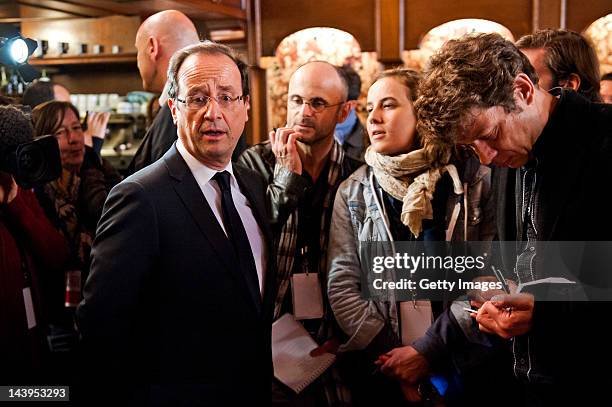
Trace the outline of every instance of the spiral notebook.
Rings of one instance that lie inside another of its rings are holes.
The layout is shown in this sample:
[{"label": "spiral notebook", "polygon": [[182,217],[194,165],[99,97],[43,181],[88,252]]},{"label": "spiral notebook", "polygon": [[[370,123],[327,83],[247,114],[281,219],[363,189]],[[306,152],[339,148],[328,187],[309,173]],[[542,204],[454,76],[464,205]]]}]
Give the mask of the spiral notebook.
[{"label": "spiral notebook", "polygon": [[310,357],[310,352],[318,346],[301,324],[295,320],[292,314],[285,314],[272,324],[272,353],[274,369],[274,374],[277,379],[297,393],[299,393],[309,385],[334,363],[336,356],[328,353],[315,357]]}]

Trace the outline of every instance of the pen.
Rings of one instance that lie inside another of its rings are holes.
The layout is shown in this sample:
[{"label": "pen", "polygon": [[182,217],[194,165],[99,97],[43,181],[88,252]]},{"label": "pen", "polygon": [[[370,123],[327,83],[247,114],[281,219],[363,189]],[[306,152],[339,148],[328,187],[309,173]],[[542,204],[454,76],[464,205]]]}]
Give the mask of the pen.
[{"label": "pen", "polygon": [[510,294],[510,290],[508,285],[503,275],[500,270],[495,268],[495,266],[491,265],[491,267],[497,280],[500,282],[505,293]]},{"label": "pen", "polygon": [[463,311],[464,310],[470,313],[477,313],[478,311],[477,309],[467,308],[468,307],[463,307]]},{"label": "pen", "polygon": [[371,372],[371,375],[375,375],[379,373],[381,373],[381,367],[389,358],[390,357],[384,354],[382,356],[381,354],[377,360],[377,361],[381,363],[375,366],[377,367]]}]

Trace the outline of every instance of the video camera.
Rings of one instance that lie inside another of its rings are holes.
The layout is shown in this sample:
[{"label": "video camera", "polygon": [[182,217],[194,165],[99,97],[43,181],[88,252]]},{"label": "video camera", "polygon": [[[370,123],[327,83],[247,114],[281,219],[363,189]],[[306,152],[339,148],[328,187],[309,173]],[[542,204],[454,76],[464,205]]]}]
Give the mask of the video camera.
[{"label": "video camera", "polygon": [[41,185],[56,179],[60,177],[62,168],[58,143],[54,136],[44,136],[30,142],[11,147],[4,148],[0,155],[0,171],[6,172],[12,175],[19,186],[26,189]]}]

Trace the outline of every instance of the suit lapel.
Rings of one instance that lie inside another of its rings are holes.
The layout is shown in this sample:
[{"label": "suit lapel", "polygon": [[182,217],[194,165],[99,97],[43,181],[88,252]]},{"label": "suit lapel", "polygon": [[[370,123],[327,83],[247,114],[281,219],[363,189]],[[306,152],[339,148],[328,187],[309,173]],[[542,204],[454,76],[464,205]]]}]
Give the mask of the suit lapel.
[{"label": "suit lapel", "polygon": [[220,259],[245,295],[250,299],[256,309],[259,309],[259,304],[254,303],[246,278],[242,272],[232,245],[223,231],[191,172],[174,145],[164,157],[170,176],[175,179],[174,189],[204,236],[208,241]]}]

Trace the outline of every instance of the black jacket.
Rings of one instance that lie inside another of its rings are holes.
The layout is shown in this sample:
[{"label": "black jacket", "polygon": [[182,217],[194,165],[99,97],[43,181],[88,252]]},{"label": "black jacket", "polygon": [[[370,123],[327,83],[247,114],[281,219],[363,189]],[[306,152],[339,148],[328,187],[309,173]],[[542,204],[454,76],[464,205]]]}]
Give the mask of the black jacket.
[{"label": "black jacket", "polygon": [[[251,295],[247,280],[240,272],[231,242],[226,237],[183,158],[173,146],[162,159],[127,179],[112,190],[106,203],[92,251],[92,268],[77,315],[87,356],[84,360],[91,366],[98,385],[108,382],[128,385],[124,396],[131,400],[130,405],[184,405],[211,406],[234,405],[266,405],[270,404],[271,360],[271,324],[275,276],[274,253],[267,221],[264,180],[254,172],[236,164],[233,168],[240,187],[252,206],[255,217],[264,234],[268,257],[263,299],[258,306]],[[107,392],[108,388],[99,387],[99,392]]]},{"label": "black jacket", "polygon": [[[608,188],[612,173],[612,105],[593,104],[572,91],[564,91],[545,128],[534,146],[533,153],[538,162],[537,170],[538,184],[538,209],[534,219],[539,241],[612,241],[612,213],[609,200],[601,194]],[[611,302],[543,302],[536,299],[533,326],[528,335],[514,338],[511,343],[515,373],[531,387],[530,395],[538,401],[566,403],[577,399],[584,403],[602,396],[612,383],[612,374],[608,372],[612,352],[607,339],[602,334],[612,311]],[[515,170],[496,168],[494,186],[497,196],[497,218],[499,239],[509,241],[521,240],[522,223],[521,219],[522,181]],[[579,282],[601,287],[611,287],[612,272],[608,267],[593,266],[586,251],[577,271]],[[513,270],[517,254],[508,244],[502,254],[505,270]],[[537,278],[544,278],[550,275],[538,275]]]}]

